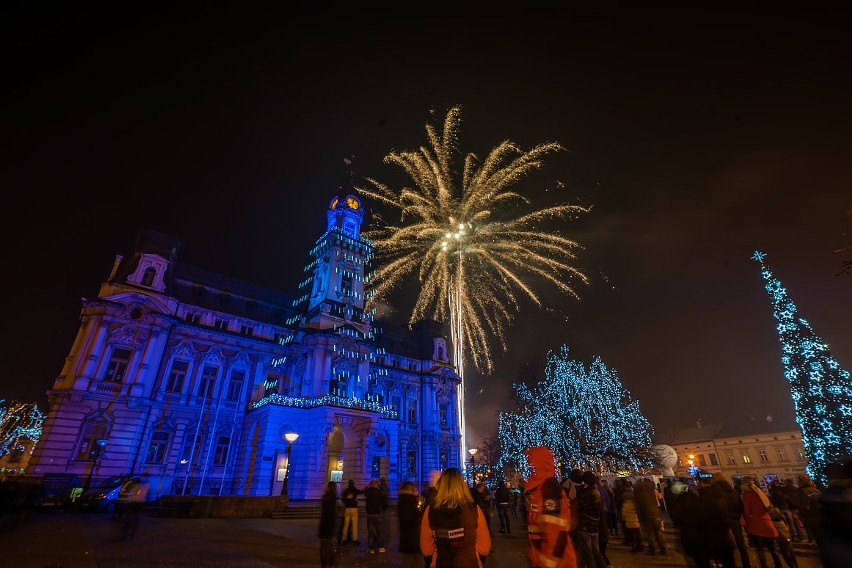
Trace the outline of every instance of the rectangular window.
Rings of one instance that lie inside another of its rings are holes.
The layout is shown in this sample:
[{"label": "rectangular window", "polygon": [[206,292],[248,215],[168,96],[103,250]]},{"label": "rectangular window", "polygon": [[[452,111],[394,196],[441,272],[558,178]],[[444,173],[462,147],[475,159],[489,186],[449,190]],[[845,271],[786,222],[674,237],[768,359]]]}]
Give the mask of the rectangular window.
[{"label": "rectangular window", "polygon": [[226,436],[218,436],[213,461],[214,465],[225,465],[227,461],[230,443],[230,437]]},{"label": "rectangular window", "polygon": [[787,460],[784,448],[778,447],[780,448],[776,448],[776,454],[778,461],[782,462],[787,461]]},{"label": "rectangular window", "polygon": [[441,404],[439,408],[440,420],[440,426],[445,427],[449,424],[447,423],[448,411],[447,404]]},{"label": "rectangular window", "polygon": [[202,444],[203,438],[201,434],[199,434],[193,439],[191,435],[184,436],[184,444],[181,453],[180,465],[189,465],[191,460],[193,465],[197,465],[199,461],[199,455],[203,448]]},{"label": "rectangular window", "polygon": [[352,295],[353,287],[353,278],[351,273],[343,271],[341,275],[340,291],[344,296],[348,296]]},{"label": "rectangular window", "polygon": [[148,450],[146,454],[145,463],[157,464],[161,464],[165,463],[165,459],[169,444],[170,437],[170,433],[163,431],[157,431],[153,433]]},{"label": "rectangular window", "polygon": [[416,453],[414,450],[410,450],[407,452],[406,465],[408,474],[413,474],[416,470]]},{"label": "rectangular window", "polygon": [[112,353],[104,376],[104,381],[121,382],[124,377],[131,355],[131,350],[120,348],[115,348]]},{"label": "rectangular window", "polygon": [[372,458],[371,469],[371,477],[376,479],[381,477],[381,456],[375,456]]},{"label": "rectangular window", "polygon": [[188,370],[188,361],[176,360],[173,362],[165,388],[166,392],[178,393],[182,392],[186,375]]},{"label": "rectangular window", "polygon": [[698,457],[698,461],[700,466],[707,466],[705,457],[703,454],[699,454]]},{"label": "rectangular window", "polygon": [[107,439],[106,435],[107,431],[105,424],[99,423],[97,424],[91,424],[87,425],[81,439],[76,458],[78,460],[83,460],[94,461],[99,456],[103,446],[98,446],[98,439],[104,444]]},{"label": "rectangular window", "polygon": [[726,453],[727,463],[730,465],[735,465],[736,461],[732,451],[727,451]]},{"label": "rectangular window", "polygon": [[742,453],[742,457],[743,463],[751,463],[751,459],[750,456],[747,451],[743,451]]},{"label": "rectangular window", "polygon": [[767,453],[765,449],[762,448],[758,450],[759,458],[760,462],[763,463],[768,463],[769,459]]},{"label": "rectangular window", "polygon": [[347,397],[348,385],[344,376],[342,375],[335,375],[329,382],[329,394],[334,396],[343,397]]},{"label": "rectangular window", "polygon": [[398,413],[402,412],[401,411],[401,397],[397,396],[393,396],[392,398],[391,396],[391,406],[394,411]]},{"label": "rectangular window", "polygon": [[414,400],[408,400],[408,422],[411,424],[417,424],[417,402]]},{"label": "rectangular window", "polygon": [[709,456],[711,465],[715,466],[719,465],[717,457],[718,456],[714,453],[710,453]]},{"label": "rectangular window", "polygon": [[796,450],[798,460],[805,460],[806,458],[803,447],[798,447]]},{"label": "rectangular window", "polygon": [[245,379],[245,372],[241,370],[234,370],[231,372],[226,399],[229,401],[239,401],[240,399]]},{"label": "rectangular window", "polygon": [[218,371],[217,367],[205,365],[202,370],[201,378],[197,394],[203,397],[212,398],[214,395],[216,378]]}]

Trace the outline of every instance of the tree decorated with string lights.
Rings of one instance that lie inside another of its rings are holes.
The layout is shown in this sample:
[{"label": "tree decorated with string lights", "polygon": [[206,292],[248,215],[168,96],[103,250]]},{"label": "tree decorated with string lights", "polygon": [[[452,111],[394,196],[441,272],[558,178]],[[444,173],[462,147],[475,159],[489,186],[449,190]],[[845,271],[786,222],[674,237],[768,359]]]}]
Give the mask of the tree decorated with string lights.
[{"label": "tree decorated with string lights", "polygon": [[528,475],[524,449],[541,445],[551,447],[564,477],[573,468],[587,469],[600,473],[609,473],[621,470],[635,471],[650,467],[653,428],[640,411],[638,403],[622,385],[616,371],[607,367],[599,356],[588,365],[571,358],[568,347],[564,345],[557,351],[548,353],[544,379],[531,386],[521,383],[513,383],[517,412],[504,411],[499,413],[498,436],[502,448],[501,465]]},{"label": "tree decorated with string lights", "polygon": [[841,462],[852,458],[852,385],[849,371],[842,369],[838,361],[831,355],[828,345],[814,333],[808,322],[798,314],[796,306],[781,283],[771,272],[764,261],[766,254],[756,250],[752,258],[760,264],[762,276],[766,282],[765,287],[770,297],[781,345],[784,374],[789,383],[796,414],[796,419],[802,430],[802,441],[808,461],[807,472],[813,480],[826,484],[825,465],[834,462]]},{"label": "tree decorated with string lights", "polygon": [[0,456],[17,451],[25,451],[28,442],[32,448],[40,437],[45,416],[34,403],[27,403],[13,402],[7,406],[4,401],[0,399]]}]

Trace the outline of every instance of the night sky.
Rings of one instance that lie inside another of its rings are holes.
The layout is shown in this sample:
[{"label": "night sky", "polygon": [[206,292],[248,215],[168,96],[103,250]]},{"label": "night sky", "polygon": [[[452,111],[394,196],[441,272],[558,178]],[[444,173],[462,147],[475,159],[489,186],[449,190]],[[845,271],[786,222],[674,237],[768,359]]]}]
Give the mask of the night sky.
[{"label": "night sky", "polygon": [[[804,316],[846,370],[852,368],[852,277],[836,275],[852,224],[847,212],[852,204],[852,61],[849,34],[835,14],[781,10],[767,2],[748,9],[696,3],[634,2],[583,12],[476,12],[414,4],[404,13],[371,14],[365,6],[214,12],[178,2],[162,12],[115,11],[114,5],[48,9],[5,5],[3,19],[3,101],[2,206],[4,324],[0,338],[0,399],[36,402],[42,407],[78,329],[81,296],[95,296],[116,255],[131,253],[137,230],[151,228],[176,236],[185,244],[178,258],[185,263],[294,294],[311,246],[325,228],[325,209],[345,178],[343,158],[353,156],[354,177],[373,177],[396,187],[408,181],[401,170],[382,161],[387,152],[423,146],[431,108],[442,118],[452,105],[462,105],[461,149],[482,156],[506,138],[527,149],[546,141],[558,141],[569,150],[549,157],[544,168],[517,186],[537,207],[564,201],[593,206],[592,212],[561,230],[585,247],[576,262],[592,279],[579,302],[542,286],[546,310],[526,304],[509,333],[510,351],[497,357],[494,377],[468,376],[468,421],[480,436],[496,432],[496,409],[507,408],[512,382],[542,377],[547,351],[566,343],[578,359],[598,357],[616,371],[660,436],[696,421],[741,423],[770,416],[781,426],[792,425],[793,407],[785,381],[771,304],[752,252],[759,249]],[[404,322],[412,304],[404,288],[395,300],[392,317]]]}]

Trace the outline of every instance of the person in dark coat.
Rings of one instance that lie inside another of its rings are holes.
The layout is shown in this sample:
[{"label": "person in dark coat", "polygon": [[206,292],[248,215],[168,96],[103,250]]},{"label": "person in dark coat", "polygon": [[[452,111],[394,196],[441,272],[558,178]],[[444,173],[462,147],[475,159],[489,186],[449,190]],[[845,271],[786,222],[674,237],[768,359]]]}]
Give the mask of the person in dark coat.
[{"label": "person in dark coat", "polygon": [[500,525],[499,533],[511,534],[510,525],[510,514],[513,496],[511,490],[506,485],[504,481],[500,481],[497,489],[495,493],[495,497],[497,505],[497,509]]},{"label": "person in dark coat", "polygon": [[669,514],[680,535],[681,544],[685,555],[693,559],[697,568],[711,568],[713,561],[717,561],[725,568],[735,568],[732,540],[729,539],[729,530],[722,511],[709,491],[702,491],[700,495],[678,480],[672,487]]},{"label": "person in dark coat", "polygon": [[321,499],[321,510],[318,531],[318,536],[320,540],[320,559],[322,568],[329,568],[335,566],[337,553],[336,516],[336,508],[338,499],[337,492],[337,483],[333,481],[329,481]]},{"label": "person in dark coat", "polygon": [[638,480],[634,486],[634,494],[642,530],[647,542],[649,555],[659,554],[668,556],[668,550],[662,535],[660,524],[660,511],[655,484],[646,477]]},{"label": "person in dark coat", "polygon": [[718,472],[713,474],[712,480],[707,488],[702,490],[702,494],[706,493],[718,506],[722,513],[739,554],[742,568],[751,568],[749,548],[746,543],[741,517],[743,512],[741,499],[739,494],[724,474]]},{"label": "person in dark coat", "polygon": [[411,481],[406,481],[400,486],[397,504],[397,515],[399,527],[399,548],[403,561],[402,568],[422,568],[424,561],[419,542],[420,534],[421,512],[419,508],[419,499],[416,491],[416,487]]},{"label": "person in dark coat", "polygon": [[365,509],[367,522],[368,536],[368,552],[371,554],[383,553],[387,550],[381,545],[383,541],[381,532],[382,528],[382,517],[387,507],[387,500],[385,495],[379,487],[378,479],[373,479],[368,487],[363,491],[365,498]]}]

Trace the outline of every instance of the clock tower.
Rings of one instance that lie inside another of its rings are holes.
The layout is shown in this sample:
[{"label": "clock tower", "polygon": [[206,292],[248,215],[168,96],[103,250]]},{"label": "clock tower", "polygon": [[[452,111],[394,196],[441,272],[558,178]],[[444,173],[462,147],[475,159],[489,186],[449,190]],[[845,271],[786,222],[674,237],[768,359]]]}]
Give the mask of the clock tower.
[{"label": "clock tower", "polygon": [[370,317],[364,313],[365,295],[365,273],[372,254],[372,247],[367,239],[361,236],[360,231],[365,212],[361,202],[354,194],[333,197],[327,209],[327,230],[317,241],[310,254],[314,259],[307,268],[310,276],[303,284],[308,291],[306,302],[305,325],[322,329],[349,324],[365,334],[370,330]]}]

